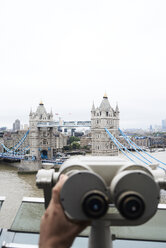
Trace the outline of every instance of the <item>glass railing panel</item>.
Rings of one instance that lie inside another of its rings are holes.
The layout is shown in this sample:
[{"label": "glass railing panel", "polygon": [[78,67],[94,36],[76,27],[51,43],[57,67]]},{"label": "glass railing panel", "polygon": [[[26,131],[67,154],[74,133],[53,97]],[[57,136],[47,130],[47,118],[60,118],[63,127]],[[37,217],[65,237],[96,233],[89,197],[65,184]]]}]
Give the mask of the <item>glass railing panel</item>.
[{"label": "glass railing panel", "polygon": [[[165,227],[166,225],[166,204],[160,204],[157,211],[156,215],[150,220],[146,223],[142,225],[136,226],[129,226],[131,227],[123,226],[125,227],[117,226],[111,226],[111,233],[118,239],[138,240],[161,241],[166,241]],[[33,232],[38,233],[40,229],[40,225],[41,217],[44,212],[44,200],[40,198],[34,199],[36,198],[24,198],[10,230],[14,231],[27,232]],[[88,237],[90,232],[90,227],[89,227],[83,231],[80,236]]]},{"label": "glass railing panel", "polygon": [[115,233],[116,238],[119,239],[127,239],[144,240],[163,241],[165,242],[166,240],[166,235],[165,231],[166,225],[166,205],[164,204],[159,204],[157,212],[150,220],[142,225],[137,226],[119,227],[111,227],[111,230],[114,235]]},{"label": "glass railing panel", "polygon": [[14,236],[14,238],[12,242],[14,243],[18,243],[25,244],[34,245],[38,244],[39,238],[39,234],[37,233],[24,233],[16,232]]},{"label": "glass railing panel", "polygon": [[[137,240],[151,241],[155,241],[166,242],[166,236],[165,232],[166,222],[166,204],[158,204],[158,209],[155,215],[147,222],[142,225],[134,226],[111,226],[111,232],[115,239]],[[90,231],[90,227],[86,228],[81,234],[83,236],[89,236]],[[110,214],[111,213],[117,213],[117,211],[114,206],[109,209]]]},{"label": "glass railing panel", "polygon": [[15,218],[10,229],[10,230],[14,231],[27,232],[39,232],[40,226],[40,222],[42,214],[43,216],[44,210],[44,200],[40,198],[24,198],[19,209]]}]

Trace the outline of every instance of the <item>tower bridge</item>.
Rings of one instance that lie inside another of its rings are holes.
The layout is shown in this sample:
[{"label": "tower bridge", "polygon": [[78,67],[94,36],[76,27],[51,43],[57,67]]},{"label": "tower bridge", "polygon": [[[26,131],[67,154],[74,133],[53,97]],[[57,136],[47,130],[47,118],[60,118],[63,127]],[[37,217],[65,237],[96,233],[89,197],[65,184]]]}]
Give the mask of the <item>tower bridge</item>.
[{"label": "tower bridge", "polygon": [[[95,108],[94,103],[91,111],[91,121],[54,121],[52,113],[47,113],[43,103],[40,103],[38,107],[36,112],[30,112],[29,119],[29,129],[12,148],[8,148],[5,144],[1,143],[0,145],[3,150],[0,154],[0,159],[16,160],[20,160],[24,159],[24,157],[28,150],[30,150],[30,156],[34,158],[52,159],[55,152],[57,148],[61,148],[67,144],[67,137],[60,132],[58,132],[58,128],[67,128],[86,127],[91,128],[92,142],[92,155],[97,155],[102,156],[104,155],[109,156],[118,155],[119,151],[126,156],[126,158],[135,163],[139,162],[147,165],[152,164],[154,160],[159,163],[164,165],[164,168],[160,167],[166,171],[166,164],[153,157],[144,151],[139,147],[122,132],[119,127],[119,109],[117,105],[115,110],[111,107],[107,97],[105,94],[99,107]],[[119,132],[125,140],[126,144],[119,143]],[[135,154],[130,151],[131,147]]]},{"label": "tower bridge", "polygon": [[[67,145],[67,136],[58,131],[64,128],[66,133],[66,129],[73,129],[82,127],[87,128],[91,128],[92,138],[92,155],[113,155],[117,154],[118,149],[116,148],[114,144],[107,136],[104,129],[106,127],[116,136],[118,135],[119,119],[119,111],[117,105],[115,110],[111,107],[108,98],[105,94],[101,103],[99,107],[95,109],[94,103],[91,112],[91,121],[84,120],[73,121],[62,121],[60,118],[59,121],[54,121],[52,111],[49,114],[46,110],[42,101],[37,108],[36,112],[30,111],[29,118],[29,130],[26,136],[27,138],[30,151],[30,156],[38,158],[49,159],[53,158],[57,151]],[[22,148],[25,140],[25,136],[17,143],[20,145],[15,145],[20,148],[16,150],[4,148],[4,152],[0,156],[5,156],[10,154],[10,156],[18,154],[20,149],[22,152],[21,156],[25,151],[21,150],[21,144]]]}]

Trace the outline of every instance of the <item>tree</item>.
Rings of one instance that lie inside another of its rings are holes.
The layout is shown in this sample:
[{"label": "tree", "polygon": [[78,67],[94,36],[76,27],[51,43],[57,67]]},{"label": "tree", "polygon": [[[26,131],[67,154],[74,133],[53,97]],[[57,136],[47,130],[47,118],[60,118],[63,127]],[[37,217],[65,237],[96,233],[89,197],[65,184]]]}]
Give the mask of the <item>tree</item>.
[{"label": "tree", "polygon": [[70,136],[68,141],[69,143],[70,144],[71,144],[76,141],[80,141],[80,138],[74,136]]},{"label": "tree", "polygon": [[74,149],[79,149],[80,148],[80,144],[78,142],[74,141],[73,141],[71,145],[71,148]]}]

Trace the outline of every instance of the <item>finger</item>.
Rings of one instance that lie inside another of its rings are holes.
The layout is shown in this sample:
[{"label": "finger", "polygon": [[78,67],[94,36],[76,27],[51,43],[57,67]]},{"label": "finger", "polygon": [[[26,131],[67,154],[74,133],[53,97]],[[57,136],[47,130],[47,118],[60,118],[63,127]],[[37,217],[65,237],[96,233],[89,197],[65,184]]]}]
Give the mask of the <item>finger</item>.
[{"label": "finger", "polygon": [[60,192],[64,184],[68,177],[65,175],[61,175],[58,182],[54,187],[52,191],[52,198],[55,204],[56,203],[60,203]]}]

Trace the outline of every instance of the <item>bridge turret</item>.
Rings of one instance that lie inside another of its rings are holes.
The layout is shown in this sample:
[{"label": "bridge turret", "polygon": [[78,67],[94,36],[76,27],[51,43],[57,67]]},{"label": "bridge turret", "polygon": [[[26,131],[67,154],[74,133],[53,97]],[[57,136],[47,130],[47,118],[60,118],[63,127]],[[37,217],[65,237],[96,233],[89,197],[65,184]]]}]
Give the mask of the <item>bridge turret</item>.
[{"label": "bridge turret", "polygon": [[95,114],[95,110],[96,112],[94,103],[93,101],[91,112],[91,116],[94,116]]},{"label": "bridge turret", "polygon": [[93,101],[91,112],[95,112],[95,106]]},{"label": "bridge turret", "polygon": [[120,111],[119,110],[118,104],[117,102],[115,111],[116,115],[119,115]]},{"label": "bridge turret", "polygon": [[67,145],[67,137],[66,137],[58,132],[57,131],[57,126],[55,126],[55,122],[53,120],[53,116],[52,109],[50,113],[46,111],[45,107],[43,103],[44,102],[40,102],[35,113],[31,111],[31,113],[29,116],[29,122],[30,130],[29,137],[30,151],[30,155],[34,156],[38,159],[42,158],[46,158],[51,159],[56,150],[61,149],[62,149],[63,145]]},{"label": "bridge turret", "polygon": [[32,116],[32,107],[30,110],[29,116]]},{"label": "bridge turret", "polygon": [[52,107],[50,113],[50,117],[52,120],[53,116]]},{"label": "bridge turret", "polygon": [[116,104],[115,115],[115,125],[117,128],[118,130],[119,126],[119,116],[120,112],[119,109],[118,104]]},{"label": "bridge turret", "polygon": [[96,107],[92,106],[91,115],[91,123],[92,143],[92,154],[95,155],[115,155],[119,154],[117,149],[109,138],[106,132],[105,133],[105,128],[109,129],[110,133],[111,132],[116,138],[118,134],[119,120],[119,109],[114,110],[111,106],[109,102],[108,98],[106,94],[104,94],[102,101],[99,107],[95,108]]}]

